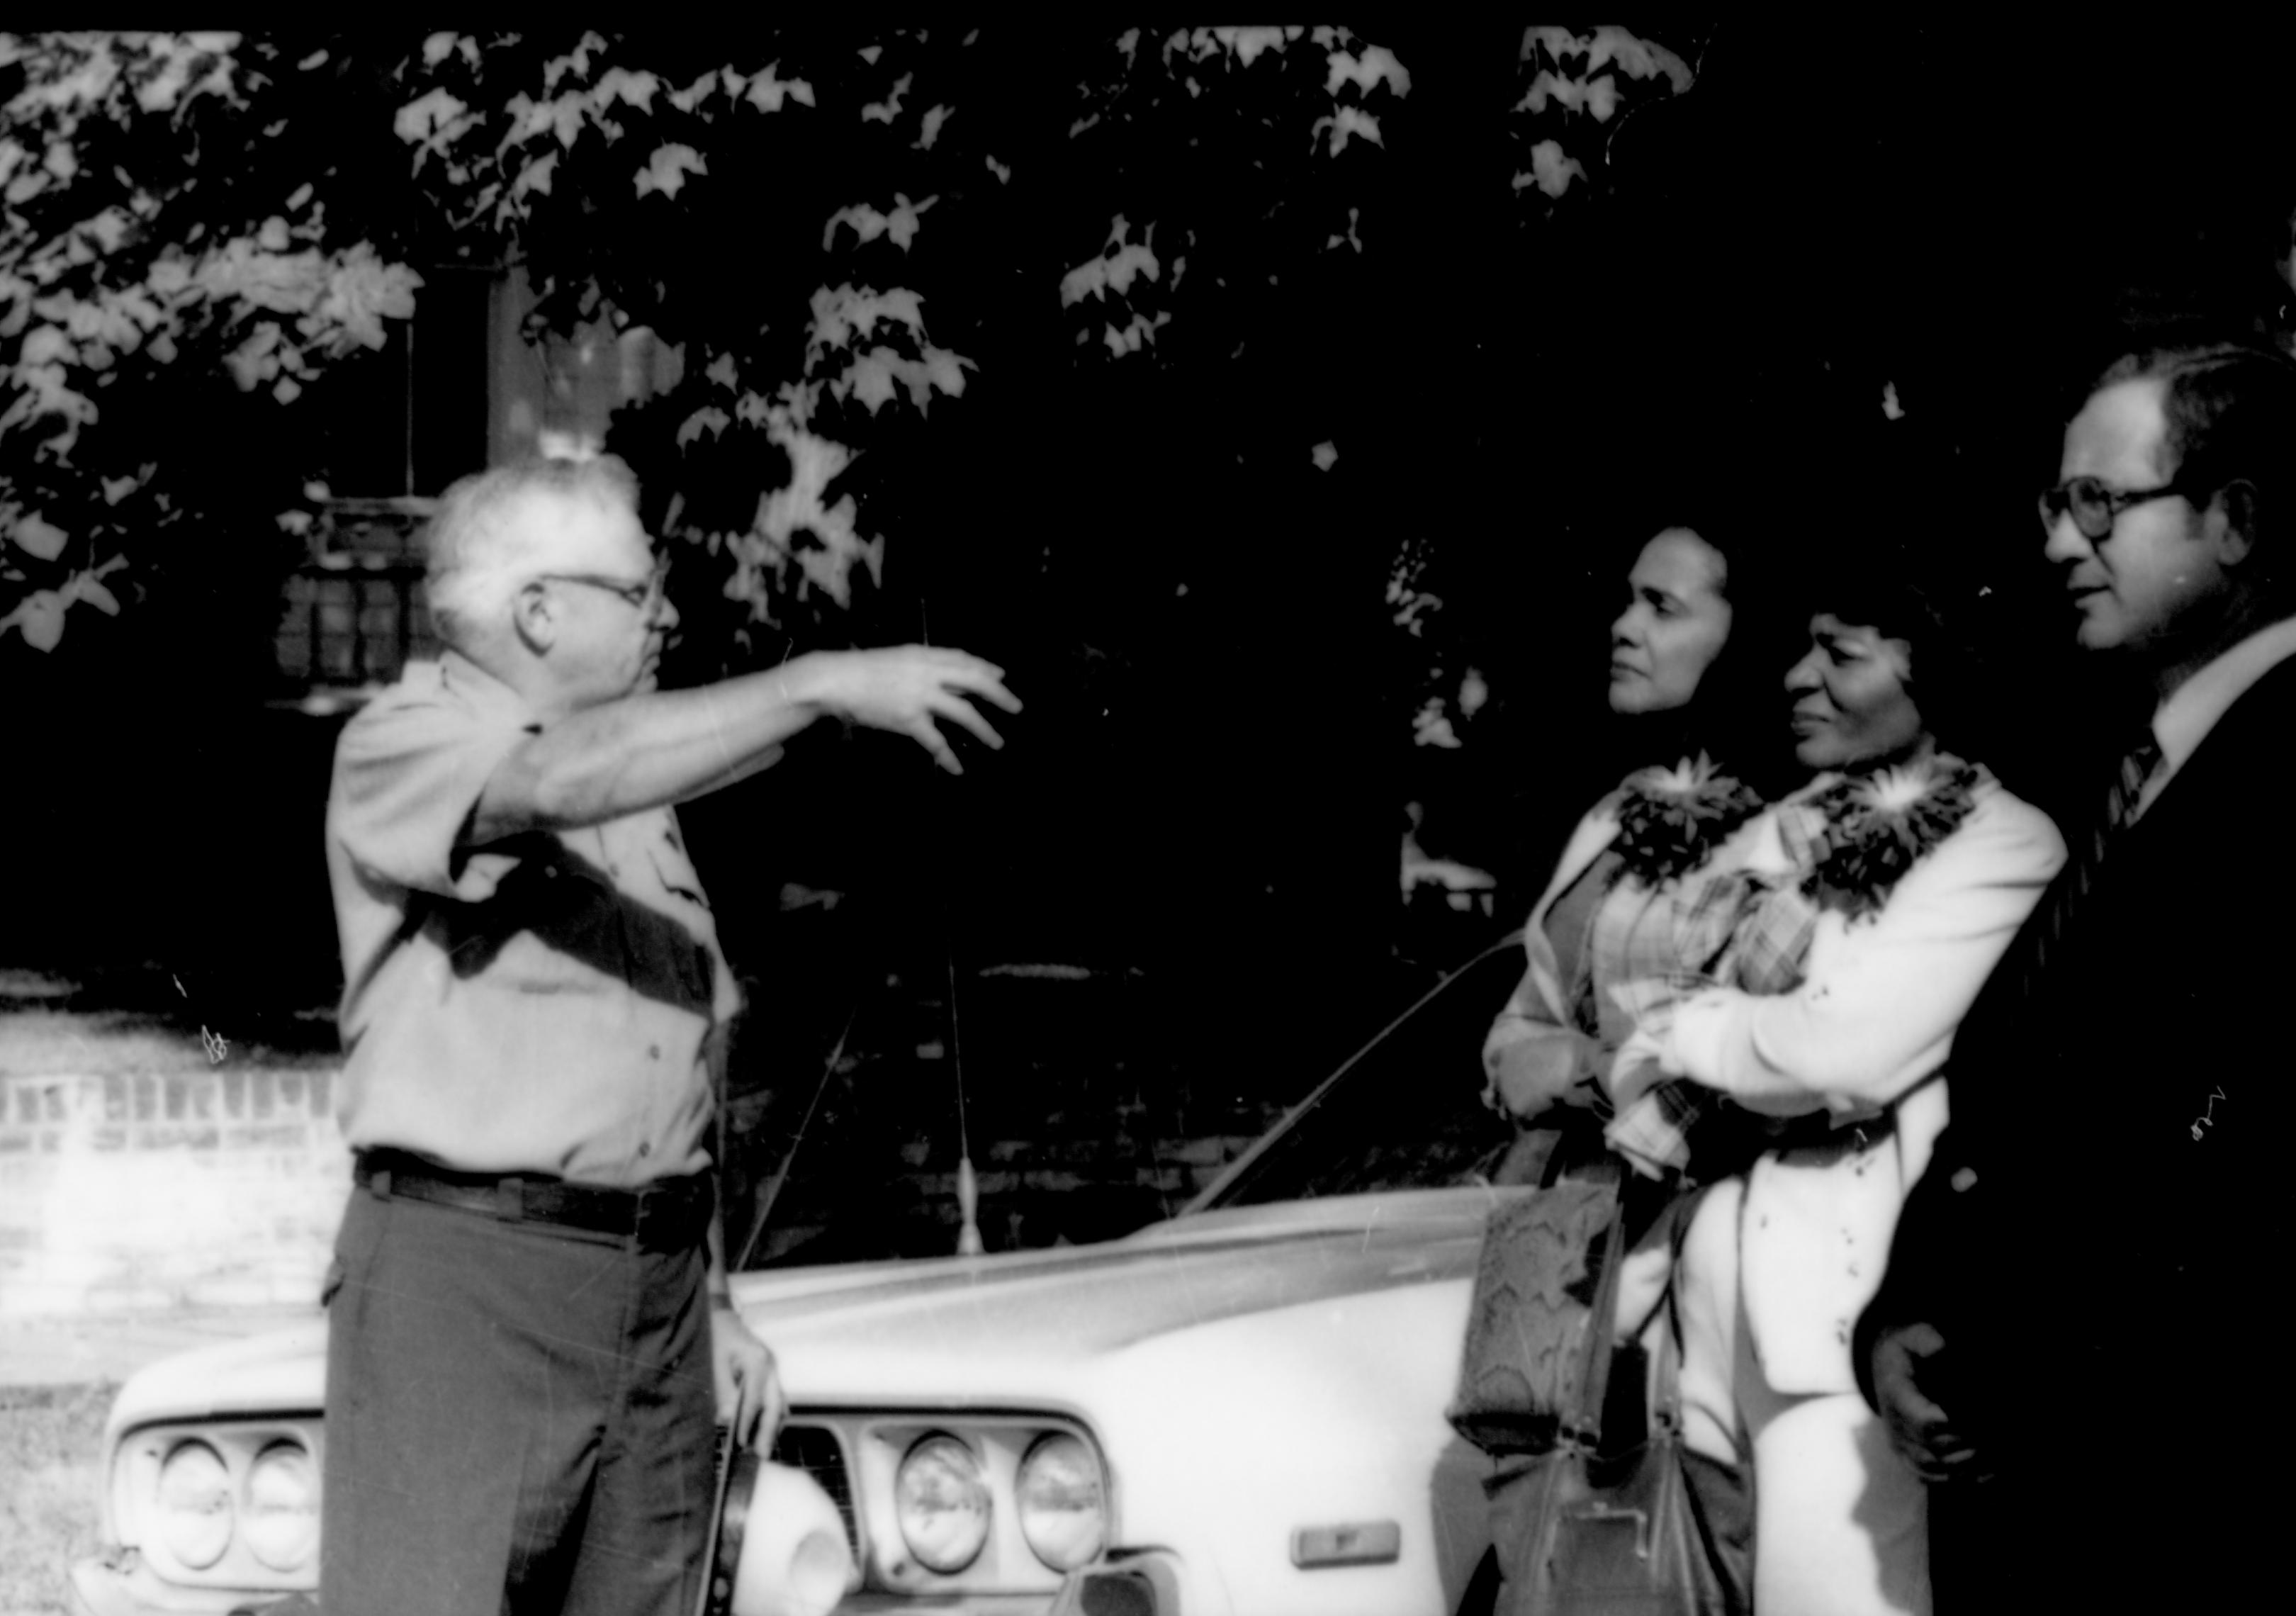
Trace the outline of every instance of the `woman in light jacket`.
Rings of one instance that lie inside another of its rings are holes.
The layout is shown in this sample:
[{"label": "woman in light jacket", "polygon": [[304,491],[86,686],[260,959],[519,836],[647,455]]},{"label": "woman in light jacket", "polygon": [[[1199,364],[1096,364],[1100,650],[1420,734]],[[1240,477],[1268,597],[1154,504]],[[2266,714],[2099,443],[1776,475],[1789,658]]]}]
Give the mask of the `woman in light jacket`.
[{"label": "woman in light jacket", "polygon": [[1848,1344],[1857,1316],[1877,1285],[1902,1199],[1923,1169],[1949,1105],[1945,1070],[1956,1026],[2062,860],[2063,843],[2048,818],[1940,746],[1964,731],[1948,716],[1953,675],[1966,669],[1919,593],[1870,571],[1841,576],[1809,622],[1808,649],[1787,677],[1798,759],[1817,776],[1743,826],[1713,863],[1685,883],[1729,892],[1736,921],[1708,986],[1654,1001],[1611,1063],[1612,1140],[1636,1154],[1635,1128],[1660,1088],[1771,1120],[1775,1137],[1744,1175],[1715,1185],[1688,1228],[1675,1283],[1685,1335],[1683,1385],[1727,1383],[1736,1444],[1756,1475],[1755,1606],[1765,1616],[1928,1610],[1925,1494],[1857,1392]]}]

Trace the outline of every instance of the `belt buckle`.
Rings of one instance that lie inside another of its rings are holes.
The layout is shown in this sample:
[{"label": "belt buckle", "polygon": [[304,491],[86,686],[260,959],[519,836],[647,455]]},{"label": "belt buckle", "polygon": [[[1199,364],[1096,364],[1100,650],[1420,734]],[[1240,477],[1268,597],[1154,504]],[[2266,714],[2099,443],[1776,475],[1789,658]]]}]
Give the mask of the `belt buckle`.
[{"label": "belt buckle", "polygon": [[642,1243],[657,1231],[683,1235],[685,1223],[691,1212],[692,1195],[683,1184],[672,1188],[649,1184],[633,1192],[634,1206],[631,1236]]},{"label": "belt buckle", "polygon": [[652,1185],[640,1185],[631,1192],[631,1217],[629,1236],[643,1245],[667,1218],[669,1198]]},{"label": "belt buckle", "polygon": [[1851,1124],[1845,1129],[1854,1152],[1860,1153],[1875,1147],[1890,1137],[1894,1131],[1894,1117],[1886,1112],[1878,1116],[1868,1116]]}]

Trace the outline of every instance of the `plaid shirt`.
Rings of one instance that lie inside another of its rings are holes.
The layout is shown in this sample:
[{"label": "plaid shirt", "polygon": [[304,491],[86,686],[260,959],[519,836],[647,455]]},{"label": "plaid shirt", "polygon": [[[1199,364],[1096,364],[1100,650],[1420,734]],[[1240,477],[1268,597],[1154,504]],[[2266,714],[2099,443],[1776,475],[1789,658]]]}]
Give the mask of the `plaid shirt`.
[{"label": "plaid shirt", "polygon": [[[1806,801],[1792,801],[1769,809],[1789,863],[1785,873],[1767,875],[1742,868],[1706,873],[1680,883],[1676,895],[1677,935],[1685,942],[1684,959],[1705,962],[1699,972],[1632,984],[1641,1002],[1638,1024],[1662,1031],[1671,1005],[1703,988],[1720,986],[1763,996],[1789,994],[1802,983],[1821,909],[1800,889],[1823,851],[1824,817]],[[1767,1126],[1747,1116],[1709,1088],[1686,1079],[1664,1079],[1628,1103],[1605,1128],[1608,1142],[1641,1169],[1652,1174],[1687,1173],[1694,1155],[1709,1177],[1726,1176],[1761,1139]]]}]

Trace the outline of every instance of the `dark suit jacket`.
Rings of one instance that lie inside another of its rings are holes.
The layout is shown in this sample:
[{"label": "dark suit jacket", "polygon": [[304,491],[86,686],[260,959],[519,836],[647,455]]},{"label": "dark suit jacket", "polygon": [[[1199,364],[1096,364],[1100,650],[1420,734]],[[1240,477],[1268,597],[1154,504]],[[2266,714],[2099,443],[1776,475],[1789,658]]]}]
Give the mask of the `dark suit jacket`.
[{"label": "dark suit jacket", "polygon": [[1922,1383],[1998,1461],[1997,1481],[1939,1489],[1939,1616],[1968,1608],[1972,1559],[2005,1608],[2149,1609],[2166,1597],[2191,1608],[2237,1608],[2254,1576],[2278,1555],[2258,1533],[2285,1522],[2284,1374],[2291,1198],[2296,1192],[2291,1095],[2296,1068],[2296,801],[2283,788],[2296,734],[2296,659],[2279,664],[2226,711],[2143,816],[2117,839],[2058,949],[2039,974],[2021,971],[2027,939],[2013,946],[1958,1032],[1949,1067],[1951,1123],[1902,1216],[1883,1285],[1859,1332],[1919,1319],[1939,1328],[1947,1347]]}]

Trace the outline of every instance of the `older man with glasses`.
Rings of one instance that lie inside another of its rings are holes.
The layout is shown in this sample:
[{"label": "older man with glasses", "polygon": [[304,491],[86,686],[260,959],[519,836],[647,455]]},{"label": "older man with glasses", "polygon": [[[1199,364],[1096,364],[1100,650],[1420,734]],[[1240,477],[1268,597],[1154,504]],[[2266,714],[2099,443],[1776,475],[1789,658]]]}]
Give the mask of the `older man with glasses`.
[{"label": "older man with glasses", "polygon": [[2060,484],[2041,497],[2046,554],[2060,566],[2084,650],[2142,692],[2091,823],[2065,824],[2072,857],[1959,1030],[1950,1061],[1952,1122],[1901,1217],[1882,1287],[1857,1327],[1860,1377],[1901,1448],[1931,1480],[1936,1607],[1940,1612],[2250,1609],[2290,1491],[2272,1458],[2280,1374],[2261,1358],[2289,1251],[2290,1027],[2283,1013],[2296,974],[2284,937],[2296,891],[2284,787],[2296,730],[2296,366],[2270,351],[2231,346],[2134,354],[2103,373],[2065,431]]},{"label": "older man with glasses", "polygon": [[447,649],[362,710],[340,739],[325,839],[346,975],[342,1126],[357,1169],[331,1278],[322,1604],[331,1614],[529,1611],[680,1613],[695,1609],[720,1411],[743,1441],[764,1442],[782,1413],[772,1357],[731,1311],[712,1188],[713,1065],[738,999],[673,807],[769,766],[789,736],[825,715],[912,736],[951,772],[961,767],[937,720],[1001,744],[972,701],[1019,710],[995,667],[958,651],[912,648],[801,656],[774,670],[677,693],[654,689],[661,649],[676,623],[626,467],[610,460],[534,462],[467,479],[449,490],[430,531],[430,603]]}]

